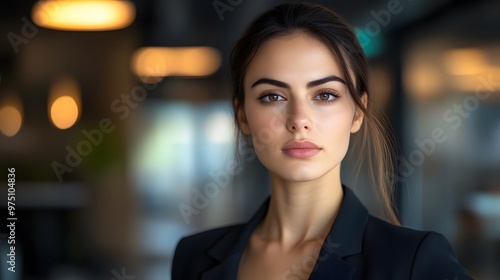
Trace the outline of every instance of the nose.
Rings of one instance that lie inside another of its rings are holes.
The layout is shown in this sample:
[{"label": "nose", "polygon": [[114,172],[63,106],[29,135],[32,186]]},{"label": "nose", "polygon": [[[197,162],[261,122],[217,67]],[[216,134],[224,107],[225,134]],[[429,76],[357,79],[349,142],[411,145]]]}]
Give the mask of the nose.
[{"label": "nose", "polygon": [[294,133],[310,131],[312,128],[312,123],[310,118],[310,114],[307,109],[307,105],[303,104],[298,104],[298,102],[293,102],[296,104],[290,104],[289,106],[288,115],[286,123],[287,128],[289,131]]}]

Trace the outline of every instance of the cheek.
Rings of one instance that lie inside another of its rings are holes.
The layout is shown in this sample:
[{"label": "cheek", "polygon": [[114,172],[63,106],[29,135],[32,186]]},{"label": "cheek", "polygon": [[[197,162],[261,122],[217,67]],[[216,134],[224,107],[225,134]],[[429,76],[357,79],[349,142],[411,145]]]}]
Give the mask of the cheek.
[{"label": "cheek", "polygon": [[331,111],[329,115],[318,116],[321,118],[316,119],[316,127],[323,143],[325,145],[325,149],[327,149],[332,153],[338,156],[343,156],[347,151],[349,144],[351,133],[351,128],[353,115],[352,111],[346,108],[332,113]]},{"label": "cheek", "polygon": [[253,146],[258,157],[262,162],[266,162],[266,159],[269,155],[269,151],[275,151],[279,146],[284,134],[286,134],[286,128],[284,120],[284,117],[276,107],[262,107],[262,105],[254,104],[254,106],[250,105],[246,108],[248,125],[252,139]]},{"label": "cheek", "polygon": [[333,137],[350,137],[350,132],[352,121],[350,115],[346,114],[331,114],[333,115],[323,118],[316,122],[316,127],[327,135],[331,135]]},{"label": "cheek", "polygon": [[268,134],[272,133],[273,135],[282,131],[284,127],[284,116],[280,110],[277,106],[273,107],[256,107],[261,105],[254,104],[252,105],[248,105],[245,109],[247,113],[247,119],[250,130],[253,137],[258,137],[259,135]]}]

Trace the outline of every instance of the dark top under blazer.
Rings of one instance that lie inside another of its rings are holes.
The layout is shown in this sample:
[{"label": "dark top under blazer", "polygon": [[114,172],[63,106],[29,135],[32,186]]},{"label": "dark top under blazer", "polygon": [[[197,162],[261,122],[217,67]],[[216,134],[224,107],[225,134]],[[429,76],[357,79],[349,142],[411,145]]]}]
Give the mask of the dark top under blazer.
[{"label": "dark top under blazer", "polygon": [[[456,280],[471,279],[466,269],[459,264],[452,248],[443,235],[435,232],[414,230],[390,224],[371,215],[349,188],[343,186],[344,196],[341,208],[322,246],[310,279],[381,279],[385,280],[394,279]],[[172,264],[172,280],[185,280],[198,279],[209,280],[237,279],[239,262],[248,242],[250,236],[267,212],[270,197],[263,204],[249,222],[210,230],[182,238],[177,245]],[[289,274],[290,279],[298,279]]]}]

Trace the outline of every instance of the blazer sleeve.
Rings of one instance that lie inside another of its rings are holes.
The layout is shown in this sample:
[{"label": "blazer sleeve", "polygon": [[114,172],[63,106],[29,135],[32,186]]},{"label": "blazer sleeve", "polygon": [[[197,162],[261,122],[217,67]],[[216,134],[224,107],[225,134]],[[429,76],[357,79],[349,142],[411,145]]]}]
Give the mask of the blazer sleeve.
[{"label": "blazer sleeve", "polygon": [[187,238],[182,238],[178,243],[175,250],[174,255],[172,262],[171,273],[171,280],[179,280],[184,279],[183,275],[183,271],[184,271],[187,264],[187,257],[186,252],[188,252],[185,240]]},{"label": "blazer sleeve", "polygon": [[434,232],[429,232],[424,236],[419,245],[412,266],[411,279],[415,280],[419,279],[426,280],[434,279],[445,280],[464,280],[473,279],[468,272],[458,261],[455,253],[451,245],[442,234]]}]

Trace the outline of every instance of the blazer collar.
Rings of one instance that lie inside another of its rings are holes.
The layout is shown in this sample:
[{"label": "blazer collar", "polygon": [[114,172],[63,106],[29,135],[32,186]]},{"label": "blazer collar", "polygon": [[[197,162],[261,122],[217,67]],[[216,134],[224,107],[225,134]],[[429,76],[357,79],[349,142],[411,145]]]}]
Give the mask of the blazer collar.
[{"label": "blazer collar", "polygon": [[[326,238],[323,243],[316,263],[310,278],[314,280],[327,279],[352,279],[356,268],[341,259],[345,257],[361,252],[364,231],[369,215],[368,211],[349,188],[343,186],[344,196],[340,210]],[[257,226],[262,220],[267,212],[269,205],[270,197],[268,197],[253,216],[247,223],[234,227],[222,238],[206,252],[213,258],[221,262],[220,264],[205,272],[202,276],[201,280],[218,279],[236,279],[237,277],[239,262],[248,242],[250,236]]]}]

